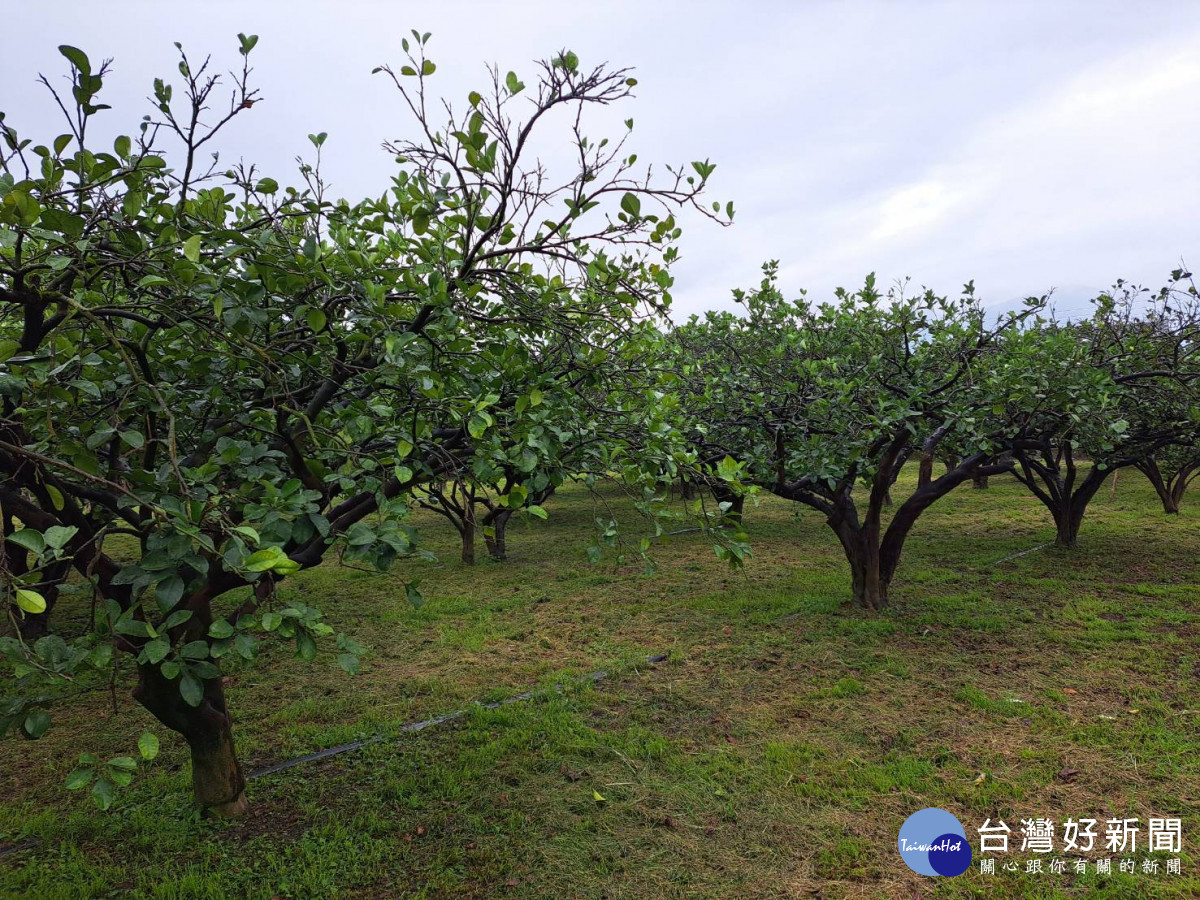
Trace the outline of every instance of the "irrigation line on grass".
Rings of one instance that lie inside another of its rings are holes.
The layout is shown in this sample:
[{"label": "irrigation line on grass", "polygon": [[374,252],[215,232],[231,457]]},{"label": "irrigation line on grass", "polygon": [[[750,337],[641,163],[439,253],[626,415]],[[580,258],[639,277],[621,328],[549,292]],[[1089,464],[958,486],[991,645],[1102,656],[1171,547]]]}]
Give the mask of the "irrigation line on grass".
[{"label": "irrigation line on grass", "polygon": [[[253,779],[356,750],[384,741],[386,735],[378,734],[361,740],[328,748],[306,755],[255,769],[250,772],[247,777]],[[474,708],[493,709],[529,700],[544,692],[534,689],[499,701],[473,704],[469,707],[419,721],[407,723],[398,729],[400,734],[416,732],[463,718]],[[607,671],[596,671],[583,676],[577,683],[595,682],[608,677]],[[667,655],[646,656],[647,662],[656,663],[666,661]],[[553,689],[553,693],[561,693],[565,687],[559,683]]]},{"label": "irrigation line on grass", "polygon": [[990,565],[997,566],[1001,564],[1024,556],[1041,550],[1051,546],[1051,541],[1043,544],[1005,557]]}]

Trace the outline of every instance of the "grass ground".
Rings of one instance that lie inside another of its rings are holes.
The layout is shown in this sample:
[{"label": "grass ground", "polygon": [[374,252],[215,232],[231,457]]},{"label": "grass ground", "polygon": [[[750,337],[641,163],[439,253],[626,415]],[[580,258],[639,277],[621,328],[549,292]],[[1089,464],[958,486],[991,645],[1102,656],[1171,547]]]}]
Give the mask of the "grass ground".
[{"label": "grass ground", "polygon": [[[329,654],[305,665],[281,645],[267,650],[255,668],[232,672],[229,692],[242,756],[250,768],[383,731],[390,739],[360,751],[251,782],[252,816],[236,823],[201,821],[190,811],[185,750],[162,728],[164,751],[107,814],[60,787],[78,752],[127,753],[151,720],[120,690],[115,713],[106,689],[89,692],[41,742],[0,744],[0,877],[0,895],[45,898],[133,895],[161,898],[288,897],[990,897],[1200,897],[1200,699],[1200,502],[1167,519],[1143,479],[1127,472],[1088,511],[1079,552],[1045,550],[1001,561],[1052,539],[1049,515],[1008,478],[984,492],[962,488],[928,512],[910,538],[888,612],[878,616],[847,607],[848,573],[835,541],[817,517],[771,499],[746,512],[755,557],[741,574],[728,572],[699,534],[681,535],[659,551],[660,573],[589,566],[584,551],[594,537],[592,500],[570,491],[550,503],[551,519],[512,525],[509,562],[460,566],[448,527],[431,517],[423,533],[442,564],[408,563],[386,576],[326,567],[289,579],[284,590],[307,599],[372,650],[358,678],[341,674]],[[1141,818],[1183,818],[1182,875],[1092,876],[1009,873],[932,880],[909,873],[895,852],[899,826],[910,813],[933,805],[957,814],[972,839],[985,818],[1002,819],[1017,833],[1021,817]],[[528,690],[544,688],[532,701],[472,712],[457,724],[402,735],[401,724]],[[402,578],[420,576],[427,604],[415,609],[404,598]]]}]

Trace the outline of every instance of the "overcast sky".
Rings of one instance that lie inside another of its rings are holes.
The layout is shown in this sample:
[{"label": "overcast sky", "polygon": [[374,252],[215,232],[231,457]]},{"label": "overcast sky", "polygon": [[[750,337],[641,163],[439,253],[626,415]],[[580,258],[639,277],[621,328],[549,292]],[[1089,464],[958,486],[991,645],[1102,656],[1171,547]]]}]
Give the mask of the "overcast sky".
[{"label": "overcast sky", "polygon": [[408,125],[393,89],[370,68],[401,59],[400,39],[412,28],[434,32],[428,53],[439,65],[431,86],[457,101],[486,81],[485,63],[532,74],[530,62],[568,46],[587,64],[603,61],[637,68],[637,96],[620,113],[636,119],[632,148],[643,161],[682,162],[707,156],[719,165],[712,179],[713,199],[735,201],[735,226],[726,230],[695,216],[686,221],[675,295],[676,316],[729,305],[730,288],[757,284],[761,261],[779,258],[785,291],[806,287],[818,299],[874,270],[885,284],[904,276],[948,294],[972,277],[986,302],[999,305],[1056,287],[1061,311],[1083,311],[1082,300],[1121,277],[1158,286],[1181,259],[1200,260],[1200,2],[844,2],[402,2],[304,0],[182,3],[65,0],[54,4],[6,0],[0,13],[0,108],[23,136],[46,142],[61,131],[34,76],[64,71],[55,47],[66,42],[116,62],[105,92],[111,134],[135,132],[154,75],[177,76],[173,41],[228,68],[237,64],[237,31],[261,35],[253,58],[264,101],[237,122],[226,148],[286,182],[296,155],[309,153],[308,132],[327,131],[325,170],[335,193],[352,198],[382,193],[394,164],[379,143],[403,136]]}]

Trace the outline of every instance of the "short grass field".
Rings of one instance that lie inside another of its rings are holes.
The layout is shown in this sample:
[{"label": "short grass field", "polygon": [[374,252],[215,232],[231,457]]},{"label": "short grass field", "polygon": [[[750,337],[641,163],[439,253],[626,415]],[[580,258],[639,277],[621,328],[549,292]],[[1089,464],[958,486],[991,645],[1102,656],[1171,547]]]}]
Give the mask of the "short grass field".
[{"label": "short grass field", "polygon": [[[0,743],[0,896],[35,898],[133,896],[162,898],[465,897],[491,898],[1200,897],[1200,496],[1177,518],[1165,517],[1144,479],[1128,470],[1092,504],[1077,553],[1047,549],[1009,558],[1053,539],[1049,514],[1009,478],[996,478],[987,492],[961,488],[925,514],[908,542],[889,611],[876,616],[847,606],[849,573],[835,540],[818,516],[770,498],[746,509],[754,556],[742,572],[729,572],[700,534],[682,534],[655,551],[661,571],[587,564],[595,517],[611,502],[634,538],[642,526],[614,488],[598,501],[576,488],[549,502],[550,520],[513,523],[508,563],[458,564],[454,533],[437,517],[421,518],[425,545],[439,554],[439,564],[407,562],[386,576],[328,566],[289,579],[282,590],[324,608],[331,622],[371,648],[359,677],[342,674],[329,651],[306,665],[285,645],[267,646],[255,667],[229,671],[239,750],[248,769],[374,734],[388,738],[362,750],[250,782],[251,816],[235,823],[200,820],[191,810],[185,748],[129,699],[126,679],[114,696],[100,683],[57,712],[56,726],[42,741]],[[933,805],[958,815],[974,844],[985,818],[1005,820],[1019,848],[1021,817],[1140,817],[1142,844],[1149,816],[1183,818],[1182,875],[1158,875],[1024,874],[1026,853],[1000,857],[996,874],[929,879],[910,873],[897,855],[897,830],[909,813]],[[147,726],[163,737],[163,752],[105,814],[61,785],[79,752],[128,753]],[[467,707],[460,721],[404,733],[403,724]],[[404,597],[403,578],[420,577],[426,604],[415,609]],[[512,697],[535,687],[533,698],[490,710],[473,704]],[[1020,862],[1020,874],[1002,871],[1006,858]]]}]

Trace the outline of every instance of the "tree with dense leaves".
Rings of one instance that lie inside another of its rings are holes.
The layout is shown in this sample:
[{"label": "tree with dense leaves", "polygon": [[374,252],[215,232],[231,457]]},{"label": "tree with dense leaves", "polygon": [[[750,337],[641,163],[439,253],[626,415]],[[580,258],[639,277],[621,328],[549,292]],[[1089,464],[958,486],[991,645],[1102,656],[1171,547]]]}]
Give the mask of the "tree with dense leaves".
[{"label": "tree with dense leaves", "polygon": [[1011,473],[1047,507],[1055,522],[1057,547],[1076,548],[1084,512],[1106,479],[1119,468],[1142,465],[1195,435],[1200,416],[1200,307],[1188,273],[1176,271],[1169,285],[1154,293],[1118,282],[1114,290],[1097,298],[1095,316],[1081,323],[1038,321],[1021,333],[1009,334],[1003,357],[1012,389],[997,411],[1015,464]]},{"label": "tree with dense leaves", "polygon": [[1144,474],[1153,486],[1166,514],[1177,515],[1180,511],[1182,502],[1187,489],[1200,474],[1200,450],[1195,443],[1178,445],[1169,445],[1151,453],[1134,465]]},{"label": "tree with dense leaves", "polygon": [[[771,263],[758,290],[734,293],[746,313],[713,312],[674,331],[685,416],[700,457],[736,480],[818,510],[839,539],[851,569],[853,602],[870,609],[884,608],[907,535],[922,512],[965,480],[993,471],[995,455],[1002,450],[980,426],[979,406],[991,403],[983,373],[990,364],[998,336],[1031,311],[1012,314],[990,328],[969,284],[962,298],[949,300],[926,291],[911,297],[898,290],[881,294],[870,277],[859,292],[838,291],[835,302],[814,306],[806,300],[786,301],[776,286],[776,264]],[[939,477],[927,480],[896,505],[885,522],[890,491],[909,456],[923,447],[933,453],[941,445],[963,448],[956,464]]]},{"label": "tree with dense leaves", "polygon": [[[623,137],[612,142],[587,135],[588,110],[626,101],[636,82],[627,70],[585,67],[568,50],[541,64],[532,87],[510,71],[458,107],[433,102],[427,91],[437,65],[425,55],[428,37],[414,32],[403,67],[375,70],[393,80],[412,117],[414,138],[389,145],[398,167],[386,194],[357,204],[327,199],[318,164],[325,134],[310,135],[317,160],[301,165],[302,187],[289,189],[249,168],[204,164],[212,140],[258,101],[247,60],[258,38],[243,35],[229,105],[216,110],[222,79],[180,51],[180,85],[155,80],[152,112],[134,133],[101,148],[91,136],[107,68],[69,46],[70,94],[52,93],[70,125],[63,135],[37,145],[0,119],[0,501],[4,530],[2,570],[15,630],[0,645],[14,670],[0,724],[36,738],[49,726],[49,710],[67,680],[110,667],[113,649],[136,658],[136,700],[190,745],[196,803],[215,814],[238,815],[247,805],[222,678],[223,667],[250,664],[261,640],[283,637],[310,660],[332,635],[317,607],[277,597],[280,580],[331,555],[380,567],[418,550],[408,516],[414,488],[448,478],[473,444],[516,455],[531,471],[553,464],[554,450],[531,439],[544,409],[557,409],[621,341],[666,310],[679,230],[673,211],[698,203],[713,165],[702,161],[660,177],[636,162]],[[526,365],[512,347],[559,347],[562,358],[539,372],[538,390],[554,404],[533,403],[533,391],[494,390],[510,366]],[[104,764],[86,756],[69,781],[106,805],[129,775],[127,757]],[[55,633],[55,601],[71,589],[93,594],[93,625],[82,638]],[[573,150],[567,169],[536,159],[532,145],[565,120]],[[353,673],[362,648],[346,635],[336,635],[337,662]],[[501,420],[522,445],[490,444]],[[607,459],[612,470],[637,466],[616,447]]]}]

